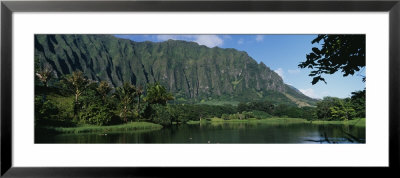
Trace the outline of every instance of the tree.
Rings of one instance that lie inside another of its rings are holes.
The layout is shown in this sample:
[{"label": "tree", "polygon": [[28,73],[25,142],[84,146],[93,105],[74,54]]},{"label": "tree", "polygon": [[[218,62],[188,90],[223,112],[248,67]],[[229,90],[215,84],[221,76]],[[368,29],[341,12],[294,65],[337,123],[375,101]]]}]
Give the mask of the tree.
[{"label": "tree", "polygon": [[140,99],[143,93],[143,87],[139,85],[136,90],[136,96],[138,97],[138,101],[137,110],[139,110],[140,106]]},{"label": "tree", "polygon": [[[365,47],[366,49],[365,40],[365,35],[318,35],[312,42],[312,44],[316,43],[320,43],[321,39],[323,42],[322,46],[320,49],[316,47],[312,47],[312,52],[306,56],[306,61],[302,62],[298,65],[301,68],[310,68],[315,70],[311,71],[309,75],[313,77],[312,83],[313,85],[320,81],[326,82],[322,75],[323,74],[333,74],[338,71],[342,72],[344,77],[350,75],[354,75],[358,71],[365,67]],[[365,81],[365,75],[362,80]]]},{"label": "tree", "polygon": [[104,105],[100,105],[102,104],[94,103],[96,104],[91,104],[82,109],[82,110],[80,113],[80,118],[85,124],[87,123],[95,125],[100,125],[98,126],[104,125],[108,125],[111,121],[113,117],[113,115],[111,111]]},{"label": "tree", "polygon": [[356,112],[349,98],[343,99],[332,97],[324,97],[323,100],[317,103],[316,114],[315,112],[316,116],[317,119],[328,120],[349,120],[353,119],[356,115]]},{"label": "tree", "polygon": [[237,106],[237,111],[240,112],[246,111],[251,110],[249,109],[247,104],[243,102],[240,102]]},{"label": "tree", "polygon": [[57,118],[58,114],[59,114],[59,110],[55,104],[53,102],[49,101],[44,101],[39,98],[40,97],[35,97],[35,102],[34,100],[35,108],[35,121],[41,120],[45,120]]},{"label": "tree", "polygon": [[43,69],[40,70],[35,73],[36,75],[46,88],[47,86],[48,88],[48,84],[49,80],[53,77],[53,71],[50,66],[46,65],[45,65]]},{"label": "tree", "polygon": [[103,102],[107,101],[106,100],[106,98],[108,94],[112,89],[111,85],[109,83],[105,81],[101,81],[98,86],[97,89],[97,91],[102,97]]},{"label": "tree", "polygon": [[128,123],[127,116],[129,111],[136,96],[136,87],[133,85],[129,83],[125,82],[122,87],[117,87],[115,92],[114,95],[119,100],[121,104],[121,108],[120,117],[122,117],[126,123],[127,121]]},{"label": "tree", "polygon": [[342,120],[347,121],[353,119],[356,114],[355,110],[351,107],[350,103],[346,102],[342,100],[339,100],[339,103],[335,106],[330,107],[330,113],[333,120]]},{"label": "tree", "polygon": [[168,110],[167,106],[160,104],[153,104],[151,107],[152,112],[151,117],[152,122],[165,126],[169,126],[172,125],[172,121],[173,117],[170,113],[169,108]]},{"label": "tree", "polygon": [[144,99],[151,104],[159,104],[166,105],[167,101],[172,100],[174,100],[172,93],[168,92],[165,87],[159,84],[160,83],[156,83],[154,84],[149,84],[147,90],[147,94],[145,98]]},{"label": "tree", "polygon": [[89,79],[87,79],[86,75],[85,77],[82,71],[76,70],[78,71],[73,72],[72,75],[67,76],[65,79],[67,86],[68,87],[74,92],[75,96],[75,102],[77,103],[79,98],[89,85],[90,83]]},{"label": "tree", "polygon": [[365,117],[366,109],[366,90],[364,89],[365,90],[356,91],[351,93],[352,95],[350,99],[350,101],[352,105],[356,112],[356,116],[359,117],[363,118]]},{"label": "tree", "polygon": [[86,75],[85,77],[82,71],[76,70],[78,71],[75,71],[70,75],[67,76],[64,81],[65,81],[65,86],[71,90],[72,90],[75,96],[74,109],[74,116],[77,116],[78,112],[79,104],[79,96],[81,96],[84,91],[88,88],[91,83],[89,79],[87,79]]},{"label": "tree", "polygon": [[331,109],[329,109],[335,106],[339,106],[339,103],[340,99],[335,97],[324,97],[323,100],[322,100],[317,103],[316,114],[315,112],[316,116],[317,119],[326,120],[332,120]]}]

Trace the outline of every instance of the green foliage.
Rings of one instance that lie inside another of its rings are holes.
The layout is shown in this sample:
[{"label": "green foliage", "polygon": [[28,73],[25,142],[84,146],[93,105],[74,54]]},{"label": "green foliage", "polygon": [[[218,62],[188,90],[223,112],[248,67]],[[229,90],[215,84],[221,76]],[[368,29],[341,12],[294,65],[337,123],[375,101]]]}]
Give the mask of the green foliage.
[{"label": "green foliage", "polygon": [[271,114],[273,114],[274,111],[276,106],[272,102],[268,101],[258,101],[254,102],[244,103],[239,103],[239,105],[237,107],[238,112],[249,111],[255,111],[253,110],[262,111]]},{"label": "green foliage", "polygon": [[257,110],[253,110],[252,112],[251,110],[252,116],[253,114],[254,118],[259,119],[271,118],[272,116],[272,115],[266,112]]},{"label": "green foliage", "polygon": [[79,98],[80,95],[89,87],[90,83],[90,82],[87,77],[86,77],[82,71],[77,70],[77,71],[72,72],[72,74],[71,75],[67,75],[64,79],[65,79],[64,81],[66,85],[65,86],[75,94],[75,102],[78,102]]},{"label": "green foliage", "polygon": [[299,108],[301,111],[299,116],[296,117],[301,118],[309,120],[313,120],[317,119],[315,114],[316,112],[316,107],[303,107]]},{"label": "green foliage", "polygon": [[50,127],[49,129],[62,133],[100,133],[102,134],[112,132],[130,131],[147,130],[158,130],[164,127],[158,124],[157,124],[146,122],[130,122],[128,123],[115,125],[105,126],[85,125],[80,126],[76,127]]},{"label": "green foliage", "polygon": [[35,72],[35,76],[42,82],[43,86],[47,87],[48,86],[48,82],[53,78],[53,71],[49,65],[46,65],[42,68],[44,69],[40,69],[36,71]]},{"label": "green foliage", "polygon": [[172,117],[172,121],[180,123],[185,123],[191,120],[193,121],[197,121],[201,119],[208,118],[216,117],[220,117],[224,114],[228,115],[236,112],[236,107],[229,105],[220,106],[216,106],[200,104],[192,105],[194,104],[171,104],[167,106],[167,107]]},{"label": "green foliage", "polygon": [[252,118],[256,118],[256,116],[252,113],[254,112],[241,112],[243,113],[227,114],[223,114],[221,115],[221,119],[226,120],[243,120]]},{"label": "green foliage", "polygon": [[342,120],[346,121],[351,119],[354,118],[355,114],[356,114],[354,109],[349,106],[345,106],[342,102],[339,106],[336,106],[330,107],[330,111],[332,116],[332,120]]},{"label": "green foliage", "polygon": [[299,107],[286,105],[282,104],[284,105],[279,105],[276,107],[273,115],[276,116],[284,117],[297,118],[302,118],[306,119],[311,120],[314,118],[315,108],[313,107]]},{"label": "green foliage", "polygon": [[[280,77],[263,63],[259,64],[245,52],[233,49],[211,48],[192,42],[169,40],[161,43],[145,42],[134,42],[130,40],[120,39],[110,35],[43,35],[39,34],[35,37],[35,64],[50,65],[57,76],[69,75],[79,70],[84,72],[88,79],[98,81],[107,81],[114,87],[122,86],[124,82],[129,82],[136,86],[144,86],[148,83],[158,82],[162,85],[178,99],[177,104],[187,103],[195,104],[204,99],[204,104],[221,103],[227,103],[235,105],[240,101],[244,102],[269,99],[282,103],[294,103],[281,93],[291,93],[293,89],[287,88]],[[304,97],[300,100],[314,101],[301,93],[297,93],[296,98]],[[157,103],[162,101],[151,101]]]},{"label": "green foliage", "polygon": [[101,81],[98,86],[96,90],[97,90],[97,92],[101,95],[103,102],[106,102],[107,95],[111,92],[109,91],[112,91],[112,87],[109,83],[105,81]]},{"label": "green foliage", "polygon": [[54,103],[48,100],[44,101],[42,97],[35,96],[35,120],[44,120],[53,119],[57,119],[59,112],[59,110]]},{"label": "green foliage", "polygon": [[114,97],[118,99],[120,103],[119,107],[120,109],[120,117],[124,119],[125,122],[128,122],[128,115],[131,110],[132,110],[134,98],[136,97],[136,87],[133,85],[128,83],[124,83],[124,85],[120,87],[117,87],[115,93],[114,92]]},{"label": "green foliage", "polygon": [[197,117],[190,114],[192,113],[185,112],[185,110],[180,108],[178,105],[168,105],[168,112],[170,113],[172,122],[181,123],[186,123],[191,120],[193,120],[193,117]]},{"label": "green foliage", "polygon": [[102,125],[108,125],[112,123],[119,123],[117,118],[112,111],[115,107],[109,102],[107,102],[111,100],[106,100],[106,96],[105,96],[98,92],[99,85],[96,83],[91,83],[87,88],[83,94],[81,98],[79,103],[80,105],[74,107],[79,107],[79,122],[82,124],[89,124],[101,126]]},{"label": "green foliage", "polygon": [[284,117],[301,118],[305,118],[310,119],[314,116],[312,114],[314,111],[313,107],[298,107],[295,105],[289,105],[284,103],[274,104],[273,102],[269,101],[255,101],[257,102],[240,103],[237,107],[238,112],[243,112],[248,111],[253,113],[255,117],[260,119],[263,118],[268,118],[274,116]]},{"label": "green foliage", "polygon": [[352,97],[351,95],[350,101],[356,113],[356,117],[365,118],[366,116],[366,91],[365,89],[361,91],[352,92]]},{"label": "green foliage", "polygon": [[228,114],[222,114],[221,117],[221,119],[225,120],[229,120],[230,119]]},{"label": "green foliage", "polygon": [[151,104],[159,104],[166,105],[168,100],[174,100],[172,93],[168,92],[166,88],[160,84],[159,83],[155,83],[153,84],[149,84],[147,87],[147,93],[145,98],[144,99]]},{"label": "green foliage", "polygon": [[317,103],[316,118],[320,120],[332,120],[332,117],[330,108],[338,105],[340,99],[339,98],[331,97],[324,97],[321,101]]},{"label": "green foliage", "polygon": [[103,105],[91,104],[81,110],[80,114],[79,114],[81,123],[86,124],[99,125],[97,126],[108,125],[110,124],[112,119],[114,116],[110,110],[106,107]]},{"label": "green foliage", "polygon": [[[35,120],[53,120],[69,122],[73,116],[77,122],[94,125],[105,125],[120,124],[122,120],[126,123],[130,120],[144,120],[168,126],[173,122],[180,123],[213,118],[223,120],[244,120],[252,118],[259,119],[269,118],[273,116],[331,120],[350,120],[354,117],[365,117],[365,91],[354,92],[351,98],[346,100],[331,98],[325,99],[318,103],[316,108],[312,107],[298,107],[296,101],[311,104],[316,101],[305,96],[295,88],[285,85],[279,76],[262,63],[258,64],[245,53],[231,49],[209,48],[192,43],[173,40],[161,43],[155,43],[147,42],[139,43],[118,39],[108,35],[35,35],[35,113]],[[39,78],[39,68],[47,65],[58,78],[50,82],[45,77]],[[147,85],[146,89],[140,88],[148,82],[153,83]],[[90,80],[105,80],[98,83]],[[112,86],[118,86],[113,93]],[[172,101],[175,97],[180,99]]]},{"label": "green foliage", "polygon": [[75,100],[73,104],[74,112],[74,118],[78,117],[80,108],[81,108],[82,104],[83,103],[79,103],[79,98],[83,93],[90,85],[91,83],[88,79],[83,73],[82,71],[78,70],[76,71],[75,71],[70,75],[65,76],[62,81],[67,90],[71,91],[75,96]]},{"label": "green foliage", "polygon": [[316,118],[320,120],[351,120],[356,117],[356,112],[351,102],[347,99],[342,99],[331,97],[324,97],[323,100],[317,103],[316,114]]},{"label": "green foliage", "polygon": [[[313,85],[320,81],[326,82],[322,75],[323,74],[333,74],[338,71],[342,71],[343,76],[354,75],[356,72],[365,67],[365,35],[318,35],[318,37],[313,40],[312,43],[319,43],[322,39],[323,43],[320,49],[316,47],[312,48],[312,52],[306,56],[307,60],[299,64],[299,67],[304,68],[310,68],[316,70],[311,71],[309,75],[313,77],[312,85]],[[362,80],[365,81],[365,76]]]},{"label": "green foliage", "polygon": [[153,112],[152,111],[151,119],[153,123],[159,124],[163,126],[168,126],[172,124],[172,116],[169,111],[167,107],[168,106],[166,106],[159,104],[154,104],[150,106]]}]

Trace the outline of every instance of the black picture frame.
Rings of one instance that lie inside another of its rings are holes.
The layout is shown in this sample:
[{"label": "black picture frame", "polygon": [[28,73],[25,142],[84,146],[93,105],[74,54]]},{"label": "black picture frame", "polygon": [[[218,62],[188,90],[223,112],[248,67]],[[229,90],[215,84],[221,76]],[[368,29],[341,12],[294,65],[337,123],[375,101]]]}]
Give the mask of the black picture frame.
[{"label": "black picture frame", "polygon": [[[399,111],[400,91],[399,83],[400,59],[400,0],[384,1],[369,0],[363,1],[315,1],[311,0],[295,1],[268,1],[262,1],[1,1],[1,73],[1,176],[10,177],[129,177],[134,176],[138,177],[147,176],[175,176],[183,171],[177,168],[155,168],[105,167],[46,168],[27,168],[13,167],[12,162],[12,67],[12,22],[13,12],[116,12],[139,11],[159,11],[163,12],[174,11],[181,12],[190,11],[213,12],[218,11],[233,12],[237,11],[260,12],[266,11],[277,12],[316,12],[389,12],[389,109],[389,167],[373,168],[362,169],[362,171],[380,170],[387,171],[392,171],[399,168],[399,124],[398,120],[400,115]],[[185,172],[189,171],[198,176],[202,174],[209,175],[217,169],[213,168],[184,168]],[[219,168],[218,171],[231,174],[244,173],[242,168],[226,168]],[[309,173],[315,170],[305,169],[289,168],[301,173]],[[252,168],[251,174],[263,172],[268,168]],[[338,172],[327,170],[331,173],[336,174],[340,174],[343,172]],[[278,168],[280,172],[286,172]],[[361,173],[357,170],[355,174]]]}]

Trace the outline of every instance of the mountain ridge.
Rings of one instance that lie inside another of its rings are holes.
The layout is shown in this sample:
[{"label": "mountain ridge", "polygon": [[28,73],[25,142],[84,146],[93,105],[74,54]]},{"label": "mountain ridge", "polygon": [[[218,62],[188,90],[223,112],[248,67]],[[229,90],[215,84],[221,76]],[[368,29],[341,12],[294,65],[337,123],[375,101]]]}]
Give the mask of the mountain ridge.
[{"label": "mountain ridge", "polygon": [[230,48],[221,48],[217,47],[211,48],[192,42],[177,40],[169,40],[162,42],[137,42],[127,39],[123,39],[110,35],[35,35],[35,60],[39,61],[41,65],[48,64],[53,68],[57,77],[71,73],[76,70],[82,70],[88,78],[98,81],[103,80],[110,82],[114,86],[120,86],[124,82],[129,82],[138,85],[144,86],[148,83],[158,82],[167,87],[178,99],[185,100],[213,99],[247,101],[280,98],[284,102],[297,101],[304,105],[314,104],[314,99],[310,98],[283,82],[282,78],[262,62],[258,63],[245,52]]}]

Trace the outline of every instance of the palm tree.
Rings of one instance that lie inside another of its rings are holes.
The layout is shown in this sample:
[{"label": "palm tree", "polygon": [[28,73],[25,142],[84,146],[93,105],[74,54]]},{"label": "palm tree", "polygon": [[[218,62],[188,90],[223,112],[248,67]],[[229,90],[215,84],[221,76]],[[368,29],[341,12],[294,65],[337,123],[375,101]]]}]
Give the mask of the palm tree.
[{"label": "palm tree", "polygon": [[97,89],[98,93],[102,96],[103,103],[104,102],[106,101],[106,97],[108,94],[112,89],[111,85],[109,83],[105,81],[101,81],[98,86]]},{"label": "palm tree", "polygon": [[137,110],[139,110],[140,106],[140,100],[141,96],[143,93],[143,87],[139,85],[136,90],[136,96],[138,97],[138,101]]},{"label": "palm tree", "polygon": [[65,78],[65,80],[67,88],[68,88],[73,91],[75,95],[74,112],[74,117],[76,117],[78,113],[79,100],[78,100],[81,95],[88,87],[90,83],[89,79],[87,79],[84,75],[82,71],[77,70],[70,75]]},{"label": "palm tree", "polygon": [[129,122],[127,120],[128,111],[130,110],[130,106],[131,106],[136,95],[136,90],[135,86],[129,83],[124,83],[123,86],[119,87],[117,87],[115,92],[114,95],[117,99],[118,98],[121,103],[122,106],[120,116],[121,117],[123,118],[125,122]]},{"label": "palm tree", "polygon": [[83,73],[83,72],[78,70],[74,72],[73,71],[72,75],[68,76],[66,79],[68,87],[74,91],[75,97],[75,102],[79,102],[78,101],[79,96],[83,93],[88,86],[89,86],[90,82],[87,78]]},{"label": "palm tree", "polygon": [[154,83],[156,84],[151,84],[148,86],[146,98],[143,98],[151,104],[159,104],[166,105],[168,100],[174,100],[174,99],[173,95],[166,90],[166,88],[158,83]]},{"label": "palm tree", "polygon": [[46,65],[43,69],[38,71],[35,73],[36,75],[46,88],[47,86],[48,88],[48,82],[53,76],[53,71],[50,66]]}]

